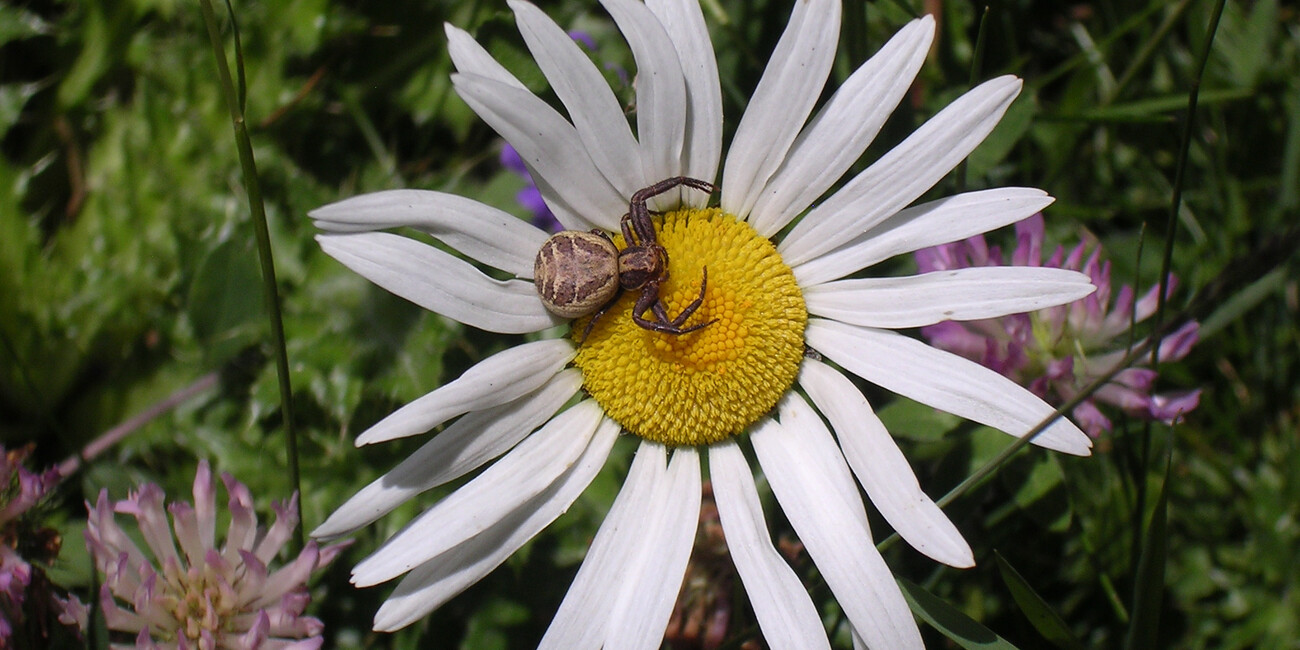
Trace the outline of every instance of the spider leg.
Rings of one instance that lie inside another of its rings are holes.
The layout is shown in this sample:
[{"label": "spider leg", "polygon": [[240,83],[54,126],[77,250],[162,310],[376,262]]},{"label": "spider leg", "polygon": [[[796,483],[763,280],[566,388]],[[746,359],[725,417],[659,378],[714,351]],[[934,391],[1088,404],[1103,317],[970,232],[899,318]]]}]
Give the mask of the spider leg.
[{"label": "spider leg", "polygon": [[614,296],[596,311],[584,329],[581,338],[576,342],[579,346],[586,340],[598,319],[606,313],[618,300],[622,293],[621,288]]},{"label": "spider leg", "polygon": [[[683,309],[676,318],[671,320],[670,324],[676,327],[680,327],[702,304],[703,299],[707,282],[707,267],[703,268],[703,277],[697,297]],[[717,321],[716,318],[693,328],[697,329]]]},{"label": "spider leg", "polygon": [[[623,216],[620,222],[620,226],[624,239],[625,247],[639,245],[641,241],[645,241],[643,237],[639,239],[633,236],[633,214],[630,212]],[[638,235],[641,233],[638,229]]]},{"label": "spider leg", "polygon": [[[698,179],[682,176],[669,178],[637,191],[632,195],[629,206],[629,213],[624,219],[630,219],[633,227],[643,243],[656,241],[652,224],[650,220],[650,212],[646,204],[649,199],[682,185],[709,193],[715,192],[715,185]],[[625,240],[628,229],[624,228]]]},{"label": "spider leg", "polygon": [[[658,295],[658,284],[648,285],[639,298],[633,312],[633,320],[644,329],[678,335],[695,331],[717,322],[716,318],[706,322],[683,328],[682,324],[697,310],[702,303],[707,279],[707,271],[705,271],[705,278],[697,298],[691,303],[675,318],[669,318],[666,307]],[[647,310],[651,311],[657,319],[653,321],[642,317]]]},{"label": "spider leg", "polygon": [[637,191],[631,198],[631,202],[644,204],[647,200],[681,185],[710,193],[714,192],[716,188],[712,183],[689,177],[679,176],[666,179],[646,188]]},{"label": "spider leg", "polygon": [[[634,307],[632,316],[635,323],[641,327],[648,330],[673,334],[681,334],[682,330],[669,324],[663,304],[659,299],[657,281],[645,285]],[[642,316],[647,311],[652,311],[659,320],[655,321],[649,320]]]},{"label": "spider leg", "polygon": [[[638,201],[634,200],[630,203],[628,215],[624,217],[622,224],[624,228],[625,240],[627,236],[627,225],[629,221],[638,238],[638,243],[643,245],[648,243],[657,241],[649,211],[644,200]],[[627,239],[630,246],[632,240]]]}]

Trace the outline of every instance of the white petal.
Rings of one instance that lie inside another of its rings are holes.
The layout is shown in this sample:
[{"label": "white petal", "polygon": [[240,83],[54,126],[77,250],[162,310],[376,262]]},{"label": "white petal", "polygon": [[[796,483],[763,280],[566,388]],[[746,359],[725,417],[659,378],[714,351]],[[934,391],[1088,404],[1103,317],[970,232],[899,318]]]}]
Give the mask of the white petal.
[{"label": "white petal", "polygon": [[[997,372],[969,360],[890,331],[870,329],[822,319],[810,319],[805,334],[808,344],[853,374],[903,396],[933,407],[989,426],[1019,437],[1054,413],[1054,409],[1041,399]],[[1089,455],[1092,440],[1066,418],[1059,418],[1032,441],[1035,445],[1076,455]]]},{"label": "white petal", "polygon": [[460,477],[503,453],[553,416],[581,388],[582,378],[580,371],[571,368],[553,376],[543,387],[511,402],[466,414],[387,473],[361,490],[341,506],[311,533],[314,538],[330,538],[350,533],[375,521],[419,493]]},{"label": "white petal", "polygon": [[360,446],[423,433],[457,415],[503,404],[535,390],[560,371],[576,353],[572,344],[563,338],[522,344],[500,352],[480,362],[452,381],[404,406],[377,423],[358,437],[356,444]]},{"label": "white petal", "polygon": [[565,106],[580,139],[596,167],[620,194],[628,197],[646,184],[646,176],[639,164],[639,148],[619,102],[601,73],[571,37],[540,9],[530,3],[512,0],[508,3],[514,12],[519,30],[526,44],[557,96]]},{"label": "white petal", "polygon": [[[682,167],[684,175],[712,182],[716,176],[722,145],[722,111],[721,92],[715,54],[699,3],[685,0],[647,0],[646,5],[658,18],[671,38],[684,74],[688,105],[685,122],[685,147],[683,153]],[[688,204],[693,207],[703,207],[709,199],[699,193],[685,193]]]},{"label": "white petal", "polygon": [[891,572],[872,542],[864,509],[857,488],[837,446],[815,412],[796,393],[787,393],[780,403],[780,425],[768,419],[752,431],[751,440],[761,466],[785,514],[850,621],[872,648],[923,648],[917,625]]},{"label": "white petal", "polygon": [[353,569],[352,582],[359,586],[370,586],[393,578],[463,543],[505,518],[522,504],[545,491],[579,459],[602,419],[600,408],[592,399],[566,410],[522,442],[478,476],[456,490],[419,516]]},{"label": "white petal", "polygon": [[772,237],[837,181],[862,154],[908,89],[924,61],[934,35],[934,18],[928,15],[907,24],[872,57],[850,76],[796,139],[784,163],[764,189],[748,218],[750,223],[763,237]]},{"label": "white petal", "polygon": [[1095,291],[1087,275],[1060,268],[996,266],[964,268],[932,272],[914,276],[841,280],[805,288],[804,293],[807,310],[811,314],[863,326],[899,329],[925,326],[947,320],[959,321],[974,320],[1027,312],[1075,301]]},{"label": "white petal", "polygon": [[411,624],[485,576],[566,510],[589,484],[604,464],[620,429],[617,424],[607,421],[601,425],[577,464],[545,492],[514,511],[510,515],[468,542],[418,567],[401,581],[375,616],[375,630],[392,631]]},{"label": "white petal", "polygon": [[807,287],[845,276],[894,256],[932,246],[957,241],[1019,221],[1050,205],[1054,199],[1039,189],[1012,187],[969,192],[929,202],[903,210],[854,238],[839,248],[793,268],[800,286]]},{"label": "white petal", "polygon": [[641,542],[641,552],[629,558],[622,568],[620,593],[611,610],[607,635],[603,648],[608,649],[654,650],[660,647],[679,592],[694,542],[700,512],[701,494],[701,475],[698,454],[693,447],[680,447],[673,451],[664,480],[656,487],[653,507],[642,515],[647,519],[647,534]]},{"label": "white petal", "polygon": [[[643,3],[632,0],[600,0],[628,41],[636,63],[636,100],[637,132],[640,142],[640,167],[647,176],[643,187],[667,178],[681,175],[681,160],[686,120],[687,98],[683,73],[673,43],[658,20]],[[660,205],[664,207],[676,204],[675,192]],[[632,167],[625,159],[623,166]]]},{"label": "white petal", "polygon": [[732,440],[709,447],[710,476],[719,516],[731,555],[746,592],[767,646],[776,650],[791,648],[830,648],[818,611],[804,586],[786,561],[775,549],[769,535],[751,470],[739,446]]},{"label": "white petal", "polygon": [[642,545],[658,531],[649,530],[646,514],[656,507],[656,487],[662,483],[667,471],[666,449],[660,444],[643,442],[640,446],[620,492],[597,532],[575,578],[539,646],[539,650],[598,650],[604,641],[611,611],[623,586],[623,567],[642,552]]},{"label": "white petal", "polygon": [[1022,86],[1021,80],[1011,76],[1004,76],[986,82],[966,93],[920,127],[910,136],[822,203],[810,211],[789,233],[778,248],[784,260],[792,266],[802,264],[849,241],[914,201],[964,159],[993,129]]},{"label": "white petal", "polygon": [[[493,111],[496,102],[465,99],[469,105],[515,147],[547,204],[562,224],[568,229],[585,230],[596,225],[591,219],[599,213],[587,211],[592,201],[575,191],[570,178],[563,175],[572,164],[576,173],[592,173],[598,181],[589,188],[598,195],[617,193],[599,172],[577,137],[577,130],[547,104],[535,96],[466,32],[448,24],[444,26],[448,37],[450,56],[459,72],[499,83],[521,91],[513,98],[524,103],[547,129],[518,128],[528,123],[512,124],[508,120],[518,118],[518,112],[505,108]],[[545,177],[539,166],[552,175],[554,180]],[[515,134],[512,140],[507,132]]]},{"label": "white petal", "polygon": [[955,567],[968,567],[974,564],[972,552],[960,533],[942,511],[921,489],[907,461],[861,392],[845,377],[825,364],[807,357],[802,364],[799,382],[818,409],[828,420],[838,439],[845,458],[876,507],[895,530],[912,546],[933,559]]},{"label": "white petal", "polygon": [[820,94],[832,64],[839,36],[841,7],[839,0],[800,0],[795,6],[786,29],[773,52],[732,139],[723,174],[721,206],[727,212],[745,219],[771,176],[786,158],[786,154]]},{"label": "white petal", "polygon": [[526,91],[526,86],[496,60],[467,32],[448,23],[444,23],[444,30],[448,39],[448,50],[453,63],[458,72],[479,75]]},{"label": "white petal", "polygon": [[408,226],[425,232],[474,259],[522,278],[532,278],[536,254],[548,237],[547,233],[524,221],[505,212],[470,199],[447,193],[418,190],[389,190],[357,196],[316,209],[309,213],[320,229],[333,232],[359,232]]},{"label": "white petal", "polygon": [[556,326],[564,321],[546,310],[531,281],[517,280],[500,281],[489,277],[469,263],[434,247],[410,238],[385,232],[365,232],[345,234],[321,234],[316,237],[322,250],[355,272],[383,288],[424,308],[470,326],[498,333],[530,333]]},{"label": "white petal", "polygon": [[595,164],[574,127],[548,105],[531,93],[508,84],[477,75],[459,73],[452,76],[453,84],[458,94],[476,113],[517,150],[546,201],[566,228],[576,230],[590,229],[593,225],[614,231],[627,208],[627,197],[612,186]]}]

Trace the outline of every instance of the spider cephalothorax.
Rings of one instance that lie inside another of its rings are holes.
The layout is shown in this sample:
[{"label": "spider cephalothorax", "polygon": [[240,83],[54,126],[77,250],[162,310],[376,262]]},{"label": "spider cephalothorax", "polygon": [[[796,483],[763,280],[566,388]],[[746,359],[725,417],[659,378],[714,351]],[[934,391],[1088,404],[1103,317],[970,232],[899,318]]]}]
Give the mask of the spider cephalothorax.
[{"label": "spider cephalothorax", "polygon": [[[633,193],[629,205],[629,211],[622,219],[620,225],[626,247],[619,251],[605,231],[565,231],[552,236],[541,248],[535,261],[535,283],[539,294],[548,310],[562,317],[573,318],[593,314],[583,333],[583,340],[596,322],[616,300],[620,291],[641,291],[631,315],[638,325],[649,330],[679,335],[700,329],[714,322],[713,320],[683,328],[684,323],[702,304],[707,282],[706,268],[698,296],[675,317],[670,317],[659,295],[660,285],[668,278],[668,253],[658,242],[647,204],[649,199],[682,185],[711,193],[715,189],[711,183],[688,177],[672,177]],[[643,317],[647,310],[653,314],[653,320]]]}]

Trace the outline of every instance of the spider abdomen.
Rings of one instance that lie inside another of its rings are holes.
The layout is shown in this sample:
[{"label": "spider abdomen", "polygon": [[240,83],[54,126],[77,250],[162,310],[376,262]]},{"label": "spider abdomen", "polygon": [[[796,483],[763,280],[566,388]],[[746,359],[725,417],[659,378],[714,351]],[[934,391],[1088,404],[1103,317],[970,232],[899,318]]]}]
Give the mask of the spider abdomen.
[{"label": "spider abdomen", "polygon": [[619,288],[619,252],[612,241],[602,235],[581,231],[564,231],[554,235],[543,244],[535,259],[534,280],[538,293],[547,309],[559,317],[574,318],[590,314],[613,298]]}]

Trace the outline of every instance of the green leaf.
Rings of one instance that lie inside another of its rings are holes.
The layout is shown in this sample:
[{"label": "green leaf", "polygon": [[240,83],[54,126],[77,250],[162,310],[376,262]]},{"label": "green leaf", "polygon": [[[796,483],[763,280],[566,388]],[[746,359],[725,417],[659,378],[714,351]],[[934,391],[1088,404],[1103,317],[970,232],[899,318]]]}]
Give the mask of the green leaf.
[{"label": "green leaf", "polygon": [[1056,612],[1002,556],[995,551],[995,556],[1001,576],[1021,610],[1034,628],[1056,647],[1082,650],[1083,646],[1071,633],[1063,620]]},{"label": "green leaf", "polygon": [[961,647],[973,650],[1001,649],[1015,650],[1015,646],[946,602],[919,586],[900,577],[897,581],[913,613]]},{"label": "green leaf", "polygon": [[218,362],[228,359],[241,349],[255,342],[260,327],[263,321],[263,302],[261,298],[261,282],[255,254],[247,240],[228,240],[215,247],[202,262],[191,285],[187,310],[197,339],[204,347],[209,359]]},{"label": "green leaf", "polygon": [[[1094,109],[1082,111],[1076,114],[1059,114],[1045,117],[1045,119],[1068,121],[1076,120],[1090,122],[1140,123],[1148,122],[1173,123],[1173,113],[1185,109],[1187,101],[1187,93],[1180,93],[1146,99]],[[1219,105],[1249,99],[1254,96],[1254,91],[1246,88],[1238,89],[1219,89],[1202,91],[1199,96],[1199,103],[1203,105]]]},{"label": "green leaf", "polygon": [[971,178],[981,178],[1002,162],[1029,130],[1039,111],[1036,97],[1031,89],[1021,94],[1008,108],[1004,116],[989,135],[967,158],[968,173]]},{"label": "green leaf", "polygon": [[892,435],[922,442],[936,441],[961,424],[962,419],[929,406],[905,398],[899,397],[876,412]]}]

